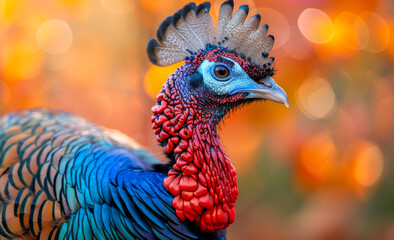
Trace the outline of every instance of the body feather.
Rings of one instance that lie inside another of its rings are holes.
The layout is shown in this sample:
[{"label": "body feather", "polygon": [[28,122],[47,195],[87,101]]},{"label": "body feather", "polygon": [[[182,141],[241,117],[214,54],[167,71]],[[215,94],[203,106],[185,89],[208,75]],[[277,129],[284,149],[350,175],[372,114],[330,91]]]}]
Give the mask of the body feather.
[{"label": "body feather", "polygon": [[[172,204],[173,197],[163,188],[163,181],[167,174],[152,171],[152,165],[162,163],[127,137],[115,131],[103,129],[71,114],[50,112],[45,110],[32,110],[7,115],[0,120],[2,127],[0,134],[1,183],[0,196],[1,211],[0,234],[6,238],[71,239],[196,239],[202,236],[197,227],[185,225],[176,216]],[[210,240],[218,235],[202,234]]]}]

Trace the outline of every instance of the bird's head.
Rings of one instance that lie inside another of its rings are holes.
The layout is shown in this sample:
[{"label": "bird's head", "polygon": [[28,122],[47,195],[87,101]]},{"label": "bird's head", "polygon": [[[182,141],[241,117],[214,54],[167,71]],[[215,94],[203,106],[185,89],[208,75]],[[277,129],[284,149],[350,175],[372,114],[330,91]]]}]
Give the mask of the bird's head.
[{"label": "bird's head", "polygon": [[288,105],[288,99],[286,93],[276,83],[272,77],[275,72],[273,64],[275,57],[268,57],[275,38],[271,35],[267,36],[268,24],[258,28],[260,21],[260,15],[254,15],[246,21],[248,13],[248,5],[241,6],[233,16],[233,1],[228,1],[223,3],[220,9],[218,25],[215,33],[214,24],[209,14],[210,3],[206,2],[197,6],[193,2],[187,5],[172,16],[163,21],[157,32],[157,39],[151,39],[147,45],[148,56],[152,63],[161,66],[166,66],[184,60],[185,64],[176,71],[168,80],[174,93],[180,95],[179,100],[184,104],[188,104],[192,99],[197,101],[196,107],[203,112],[205,119],[210,119],[215,126],[228,111],[240,105],[258,100],[270,100]]},{"label": "bird's head", "polygon": [[169,168],[164,168],[169,174],[162,185],[174,196],[172,204],[176,211],[176,215],[183,221],[187,219],[194,222],[203,232],[212,232],[225,228],[235,220],[235,204],[238,194],[235,169],[224,152],[219,140],[216,126],[228,111],[240,105],[262,99],[283,103],[288,106],[287,94],[275,83],[272,77],[275,72],[273,67],[274,57],[268,57],[274,41],[273,35],[267,36],[268,26],[259,27],[261,15],[255,15],[246,20],[248,13],[248,6],[242,6],[233,14],[233,0],[221,4],[216,31],[214,22],[209,14],[210,2],[203,3],[197,6],[193,3],[187,5],[172,16],[163,21],[157,31],[157,39],[150,39],[147,50],[150,61],[159,66],[167,66],[182,61],[186,63],[171,74],[157,97],[157,104],[153,107],[152,126],[159,142],[170,160]]}]

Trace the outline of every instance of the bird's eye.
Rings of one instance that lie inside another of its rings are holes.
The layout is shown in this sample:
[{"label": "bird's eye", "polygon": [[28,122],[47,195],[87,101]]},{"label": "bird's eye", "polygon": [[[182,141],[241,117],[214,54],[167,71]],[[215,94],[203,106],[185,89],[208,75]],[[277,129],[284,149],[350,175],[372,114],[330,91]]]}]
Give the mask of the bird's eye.
[{"label": "bird's eye", "polygon": [[214,69],[214,74],[216,79],[221,80],[227,80],[229,78],[230,74],[230,72],[229,68],[223,65],[217,65]]}]

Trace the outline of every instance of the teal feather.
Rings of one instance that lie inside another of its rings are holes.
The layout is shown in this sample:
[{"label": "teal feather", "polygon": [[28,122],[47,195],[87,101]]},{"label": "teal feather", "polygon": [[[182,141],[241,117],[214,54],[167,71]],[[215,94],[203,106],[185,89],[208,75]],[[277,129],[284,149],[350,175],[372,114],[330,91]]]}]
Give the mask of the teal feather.
[{"label": "teal feather", "polygon": [[[0,190],[0,203],[2,207],[0,234],[8,239],[28,233],[37,237],[48,236],[58,239],[195,239],[202,234],[195,225],[185,224],[178,219],[172,206],[173,197],[163,188],[163,181],[167,174],[152,171],[152,165],[161,162],[143,148],[135,148],[112,138],[112,132],[108,132],[73,115],[61,113],[59,114],[43,110],[33,110],[6,115],[0,120],[2,128],[0,131],[0,164],[5,161],[4,156],[14,146],[18,146],[17,154],[19,166],[11,164],[2,174],[8,179]],[[59,213],[54,206],[50,215],[53,221],[49,229],[43,221],[48,215],[44,206],[53,202],[61,209]],[[23,232],[14,233],[6,224],[10,215],[17,218]],[[12,203],[11,214],[6,214],[7,205]],[[18,141],[12,142],[15,136],[23,135]],[[28,215],[28,220],[25,227],[25,219]],[[217,235],[212,235],[214,240]]]}]

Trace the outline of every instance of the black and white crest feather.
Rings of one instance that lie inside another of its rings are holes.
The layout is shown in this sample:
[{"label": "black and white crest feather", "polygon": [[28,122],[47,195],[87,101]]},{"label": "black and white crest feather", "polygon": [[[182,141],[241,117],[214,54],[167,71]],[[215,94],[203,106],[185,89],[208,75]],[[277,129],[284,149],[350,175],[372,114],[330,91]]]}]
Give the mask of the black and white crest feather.
[{"label": "black and white crest feather", "polygon": [[267,36],[268,25],[264,25],[258,29],[261,17],[257,14],[246,20],[249,10],[248,5],[242,5],[233,15],[234,5],[233,0],[229,0],[222,4],[219,11],[219,18],[215,34],[215,25],[209,13],[211,5],[208,1],[196,6],[196,3],[189,3],[173,15],[164,20],[159,27],[157,31],[157,40],[152,38],[148,43],[147,47],[148,57],[153,64],[160,66],[167,66],[182,61],[187,57],[196,54],[200,49],[205,49],[207,44],[222,46],[241,54],[248,58],[253,62],[261,66],[272,62],[274,58],[268,58],[269,53],[273,47],[274,39],[272,35]]}]

